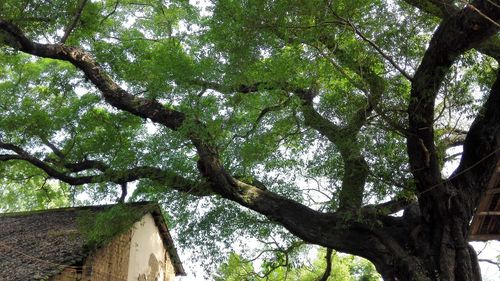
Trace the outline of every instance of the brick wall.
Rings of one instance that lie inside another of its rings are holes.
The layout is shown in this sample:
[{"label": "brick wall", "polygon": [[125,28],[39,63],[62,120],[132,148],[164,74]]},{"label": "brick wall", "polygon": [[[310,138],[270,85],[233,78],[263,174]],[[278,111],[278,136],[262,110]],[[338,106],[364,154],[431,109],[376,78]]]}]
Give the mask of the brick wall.
[{"label": "brick wall", "polygon": [[104,246],[105,247],[100,248],[85,260],[81,268],[76,268],[68,267],[63,272],[58,275],[53,277],[50,281],[127,281],[127,277],[129,264],[129,257],[131,236],[132,230],[130,230],[125,233],[120,235]]},{"label": "brick wall", "polygon": [[[85,259],[83,266],[77,267],[69,267],[59,274],[50,279],[49,281],[173,281],[175,276],[175,271],[169,255],[164,247],[157,228],[151,215],[146,215],[128,231],[120,235]],[[146,268],[141,268],[140,263],[142,261],[148,262]],[[158,240],[155,244],[151,242]],[[156,279],[160,276],[162,280]]]}]

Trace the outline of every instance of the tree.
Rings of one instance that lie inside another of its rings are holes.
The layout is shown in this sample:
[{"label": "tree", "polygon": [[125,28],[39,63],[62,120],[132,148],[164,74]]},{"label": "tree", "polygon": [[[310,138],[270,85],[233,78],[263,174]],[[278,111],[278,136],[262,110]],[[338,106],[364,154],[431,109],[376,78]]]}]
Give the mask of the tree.
[{"label": "tree", "polygon": [[[376,272],[372,264],[365,260],[349,255],[341,255],[331,252],[327,256],[326,263],[324,258],[326,251],[320,251],[318,257],[314,260],[310,266],[301,265],[290,269],[286,267],[279,267],[273,271],[266,270],[266,264],[263,265],[265,274],[260,274],[254,270],[253,264],[235,253],[231,253],[227,262],[223,263],[219,268],[215,278],[216,281],[233,281],[250,280],[254,281],[267,280],[273,281],[286,280],[315,281],[321,280],[349,281],[353,280],[370,281],[377,281],[381,278]],[[323,279],[323,274],[327,270],[328,275]],[[328,271],[327,262],[331,263]]]},{"label": "tree", "polygon": [[[500,81],[498,71],[500,44],[498,34],[499,0],[478,0],[467,3],[452,0],[356,1],[297,0],[287,1],[214,1],[205,13],[183,1],[111,0],[97,1],[5,1],[0,4],[1,73],[0,83],[0,157],[4,184],[16,188],[14,174],[60,181],[71,194],[82,192],[124,199],[131,182],[138,181],[135,198],[160,197],[168,201],[179,222],[227,245],[232,242],[221,238],[243,234],[258,237],[281,235],[283,241],[299,240],[363,257],[372,262],[386,280],[481,280],[476,254],[467,242],[469,222],[499,162],[500,122]],[[454,146],[463,146],[458,167],[447,177],[443,169],[454,156],[447,153]],[[194,214],[190,203],[202,204],[206,209]],[[184,236],[185,242],[195,242],[196,237]],[[404,209],[402,216],[391,215]]]}]

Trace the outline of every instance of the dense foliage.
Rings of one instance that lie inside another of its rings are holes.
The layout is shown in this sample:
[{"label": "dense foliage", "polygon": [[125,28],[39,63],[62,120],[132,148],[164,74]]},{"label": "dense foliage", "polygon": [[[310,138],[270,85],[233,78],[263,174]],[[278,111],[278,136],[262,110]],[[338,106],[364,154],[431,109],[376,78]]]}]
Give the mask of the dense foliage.
[{"label": "dense foliage", "polygon": [[[235,250],[258,244],[255,250],[243,252],[247,259],[261,251],[266,262],[276,263],[283,252],[300,262],[295,245],[306,242],[362,256],[373,262],[384,278],[403,280],[478,280],[477,261],[467,245],[467,226],[499,158],[500,134],[498,64],[500,45],[498,34],[499,1],[495,0],[473,1],[470,5],[454,0],[329,0],[253,1],[227,0],[193,3],[183,0],[56,0],[3,0],[0,5],[0,210],[34,209],[108,201],[155,200],[162,202],[181,249],[193,248],[194,255],[210,269]],[[406,209],[404,217],[390,215]]]}]

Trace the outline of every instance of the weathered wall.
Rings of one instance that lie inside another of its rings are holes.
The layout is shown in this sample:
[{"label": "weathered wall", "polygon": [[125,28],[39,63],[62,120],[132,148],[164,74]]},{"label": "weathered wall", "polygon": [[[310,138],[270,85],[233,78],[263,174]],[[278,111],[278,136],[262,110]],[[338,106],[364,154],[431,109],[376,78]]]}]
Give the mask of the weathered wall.
[{"label": "weathered wall", "polygon": [[165,248],[159,232],[154,220],[150,214],[147,214],[138,222],[134,226],[132,230],[131,244],[129,261],[130,263],[128,274],[128,281],[172,281],[175,275],[174,270],[167,252]]},{"label": "weathered wall", "polygon": [[172,281],[176,275],[168,253],[165,248],[159,232],[154,220],[151,214],[147,214],[140,221],[135,223],[132,229],[114,239],[107,245],[99,249],[85,260],[82,268],[78,270],[74,268],[67,268],[60,274],[49,280],[52,281]]},{"label": "weathered wall", "polygon": [[86,259],[81,269],[67,268],[60,274],[52,278],[50,281],[126,281],[128,272],[129,260],[130,243],[132,231],[130,230],[125,233],[120,235],[103,247],[98,250]]},{"label": "weathered wall", "polygon": [[165,261],[165,281],[170,281],[174,280],[175,274],[175,270],[169,254],[165,249],[164,253]]}]

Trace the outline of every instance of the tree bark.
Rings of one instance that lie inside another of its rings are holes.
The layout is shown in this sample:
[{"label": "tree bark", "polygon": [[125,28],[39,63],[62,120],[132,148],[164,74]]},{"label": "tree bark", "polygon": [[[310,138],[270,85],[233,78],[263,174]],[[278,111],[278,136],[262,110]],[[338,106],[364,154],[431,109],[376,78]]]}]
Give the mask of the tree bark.
[{"label": "tree bark", "polygon": [[[485,190],[498,160],[498,149],[500,145],[500,128],[498,114],[499,83],[498,78],[491,90],[489,98],[469,131],[464,147],[464,152],[461,165],[448,180],[442,180],[434,140],[433,122],[434,118],[434,102],[442,81],[452,64],[461,54],[483,42],[498,31],[498,26],[491,22],[499,19],[498,5],[492,1],[475,1],[469,6],[443,21],[436,31],[412,82],[411,98],[408,109],[410,133],[407,142],[407,146],[411,169],[415,179],[419,198],[420,222],[412,231],[412,247],[421,263],[426,280],[480,280],[477,258],[467,242],[469,224],[480,197]],[[471,149],[481,150],[477,153],[469,153]],[[405,275],[403,280],[414,280]],[[475,9],[480,9],[483,13],[478,13]],[[487,114],[488,118],[484,118],[483,114]]]}]

